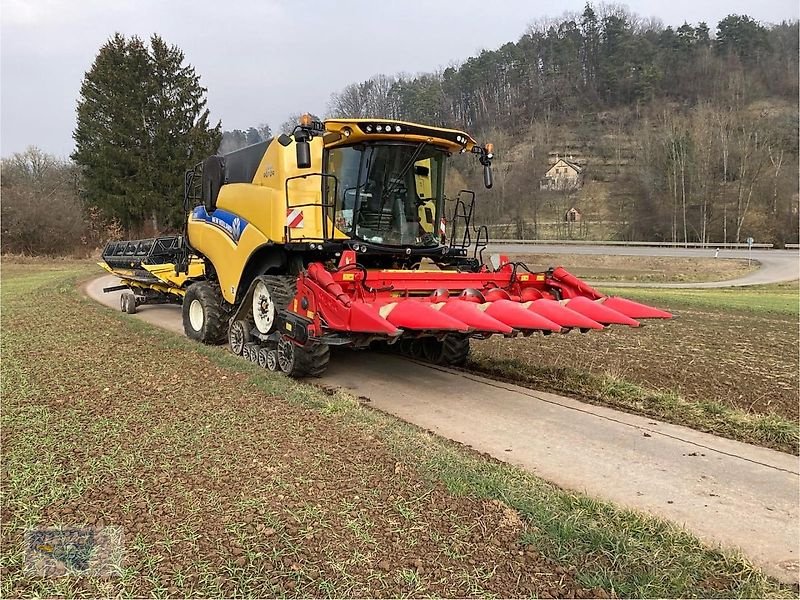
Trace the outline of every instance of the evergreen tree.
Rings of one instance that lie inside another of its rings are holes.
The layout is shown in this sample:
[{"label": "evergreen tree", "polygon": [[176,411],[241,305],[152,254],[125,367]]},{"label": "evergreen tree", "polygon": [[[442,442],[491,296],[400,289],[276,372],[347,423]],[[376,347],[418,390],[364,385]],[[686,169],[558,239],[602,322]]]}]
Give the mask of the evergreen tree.
[{"label": "evergreen tree", "polygon": [[151,37],[149,49],[137,36],[128,39],[116,33],[100,50],[91,68],[84,77],[77,109],[77,125],[73,135],[76,145],[72,158],[83,168],[84,199],[89,205],[99,207],[107,216],[117,218],[126,229],[140,228],[148,221],[157,232],[168,226],[178,227],[184,218],[181,199],[185,170],[213,152],[219,144],[220,125],[210,129],[204,89],[192,66],[184,64],[184,53],[175,46],[170,46],[157,36]]},{"label": "evergreen tree", "polygon": [[766,29],[756,21],[746,15],[729,15],[718,23],[717,29],[716,44],[719,51],[724,54],[735,54],[745,61],[753,61],[758,59],[760,55],[769,49],[769,43]]},{"label": "evergreen tree", "polygon": [[246,141],[247,145],[257,144],[263,140],[258,130],[254,127],[250,127],[247,132],[246,137]]}]

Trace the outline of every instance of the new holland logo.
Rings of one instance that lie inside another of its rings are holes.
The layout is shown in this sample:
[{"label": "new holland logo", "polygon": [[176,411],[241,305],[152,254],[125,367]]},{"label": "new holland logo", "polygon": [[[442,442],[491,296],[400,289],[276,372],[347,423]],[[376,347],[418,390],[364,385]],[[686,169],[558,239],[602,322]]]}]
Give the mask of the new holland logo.
[{"label": "new holland logo", "polygon": [[246,228],[248,222],[243,220],[239,217],[221,210],[218,210],[213,214],[209,216],[202,207],[195,211],[194,218],[208,222],[218,227],[226,232],[234,241],[238,242],[244,229]]},{"label": "new holland logo", "polygon": [[286,223],[287,227],[295,229],[304,227],[304,215],[302,209],[287,209],[287,216]]}]

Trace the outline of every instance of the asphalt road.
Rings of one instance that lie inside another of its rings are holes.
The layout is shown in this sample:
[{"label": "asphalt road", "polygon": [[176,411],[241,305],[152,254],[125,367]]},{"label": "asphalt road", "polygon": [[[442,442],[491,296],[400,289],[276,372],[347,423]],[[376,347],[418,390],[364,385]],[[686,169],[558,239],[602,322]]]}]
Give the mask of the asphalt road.
[{"label": "asphalt road", "polygon": [[[713,288],[747,286],[793,281],[800,279],[800,250],[754,250],[749,253],[745,250],[720,249],[719,259],[752,259],[761,265],[759,269],[743,277],[734,280],[692,283],[674,283],[652,284],[612,282],[602,284],[607,287],[649,287],[672,288]],[[497,254],[503,253],[508,254],[610,254],[624,256],[653,256],[714,258],[715,249],[692,249],[653,247],[596,246],[499,243],[495,242],[489,245],[486,252]]]},{"label": "asphalt road", "polygon": [[[769,574],[791,583],[798,582],[800,535],[800,469],[798,457],[705,434],[693,430],[553,395],[388,355],[340,350],[334,354],[329,370],[320,382],[346,389],[369,400],[371,406],[530,471],[558,485],[678,522],[710,543],[738,547]],[[182,334],[181,311],[175,306],[143,306],[135,317],[169,330]],[[103,294],[102,288],[118,283],[113,276],[102,276],[86,285],[86,295],[118,311],[119,293]]]}]

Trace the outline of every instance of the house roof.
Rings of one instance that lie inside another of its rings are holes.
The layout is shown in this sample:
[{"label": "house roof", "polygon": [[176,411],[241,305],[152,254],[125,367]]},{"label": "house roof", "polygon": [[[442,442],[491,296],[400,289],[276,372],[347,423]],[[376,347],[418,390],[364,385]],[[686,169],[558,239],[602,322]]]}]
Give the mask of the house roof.
[{"label": "house roof", "polygon": [[548,168],[548,172],[554,168],[558,166],[565,165],[570,167],[576,171],[577,173],[581,173],[583,169],[575,163],[565,159],[559,158],[552,166]]}]

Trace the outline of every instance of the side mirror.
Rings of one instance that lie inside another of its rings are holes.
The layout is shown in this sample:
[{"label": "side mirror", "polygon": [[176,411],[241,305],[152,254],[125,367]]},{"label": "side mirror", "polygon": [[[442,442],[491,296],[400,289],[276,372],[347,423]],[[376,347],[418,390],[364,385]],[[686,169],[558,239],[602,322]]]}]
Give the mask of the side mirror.
[{"label": "side mirror", "polygon": [[493,186],[493,178],[492,169],[490,164],[484,164],[483,174],[484,184],[487,189],[491,189]]},{"label": "side mirror", "polygon": [[311,167],[311,154],[310,143],[304,139],[296,142],[296,153],[297,169],[307,169]]}]

